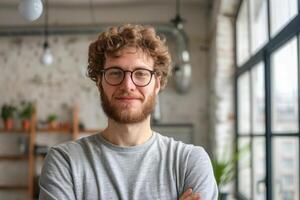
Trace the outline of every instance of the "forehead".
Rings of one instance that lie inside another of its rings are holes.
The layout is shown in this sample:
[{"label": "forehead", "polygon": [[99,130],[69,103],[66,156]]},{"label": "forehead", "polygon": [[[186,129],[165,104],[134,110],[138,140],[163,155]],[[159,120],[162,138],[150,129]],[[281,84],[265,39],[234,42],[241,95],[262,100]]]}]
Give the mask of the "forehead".
[{"label": "forehead", "polygon": [[127,69],[132,69],[137,67],[141,67],[149,69],[153,69],[154,63],[154,59],[145,52],[143,50],[131,47],[129,47],[119,51],[116,55],[106,57],[105,68],[116,66]]}]

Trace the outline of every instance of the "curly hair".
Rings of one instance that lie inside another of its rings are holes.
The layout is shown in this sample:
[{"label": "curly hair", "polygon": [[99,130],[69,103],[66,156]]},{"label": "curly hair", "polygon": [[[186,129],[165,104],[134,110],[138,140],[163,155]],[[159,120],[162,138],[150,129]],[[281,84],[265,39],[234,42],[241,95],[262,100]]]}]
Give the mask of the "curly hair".
[{"label": "curly hair", "polygon": [[87,74],[93,81],[97,82],[101,71],[104,67],[107,57],[117,56],[120,51],[125,48],[130,47],[134,47],[140,49],[154,60],[154,69],[158,74],[161,78],[161,90],[166,86],[168,78],[171,73],[171,57],[168,49],[165,42],[165,39],[160,38],[156,33],[154,28],[150,26],[135,25],[127,24],[117,27],[112,27],[107,30],[99,35],[97,40],[91,43],[89,47],[88,60]]}]

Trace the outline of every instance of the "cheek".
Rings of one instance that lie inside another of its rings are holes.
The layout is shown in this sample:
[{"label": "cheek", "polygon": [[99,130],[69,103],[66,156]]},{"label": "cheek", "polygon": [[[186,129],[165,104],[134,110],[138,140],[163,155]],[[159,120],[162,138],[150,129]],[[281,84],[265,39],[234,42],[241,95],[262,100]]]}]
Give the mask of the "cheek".
[{"label": "cheek", "polygon": [[[106,95],[109,100],[111,100],[111,98],[114,92],[114,89],[110,86],[102,82],[102,87],[103,88],[99,91],[102,92]],[[101,85],[99,86],[100,88],[101,86]]]},{"label": "cheek", "polygon": [[154,95],[152,94],[156,92],[155,86],[153,85],[152,84],[149,88],[145,87],[146,88],[142,88],[138,91],[146,98],[150,98],[148,97],[150,96]]}]

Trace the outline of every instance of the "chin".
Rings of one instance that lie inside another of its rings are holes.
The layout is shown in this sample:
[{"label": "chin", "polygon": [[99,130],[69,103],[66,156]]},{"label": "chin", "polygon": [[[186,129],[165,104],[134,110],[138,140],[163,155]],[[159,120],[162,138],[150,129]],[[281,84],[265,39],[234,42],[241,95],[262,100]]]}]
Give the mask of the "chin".
[{"label": "chin", "polygon": [[148,118],[146,117],[141,117],[141,115],[121,115],[123,116],[114,117],[114,119],[113,120],[121,124],[133,124],[142,122],[146,120]]}]

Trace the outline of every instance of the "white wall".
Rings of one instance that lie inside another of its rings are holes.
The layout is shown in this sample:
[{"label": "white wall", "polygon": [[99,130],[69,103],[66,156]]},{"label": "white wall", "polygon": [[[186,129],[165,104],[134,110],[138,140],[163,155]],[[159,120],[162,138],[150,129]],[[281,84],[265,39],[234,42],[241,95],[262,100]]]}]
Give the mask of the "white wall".
[{"label": "white wall", "polygon": [[[27,37],[0,37],[0,64],[1,68],[0,79],[0,105],[6,102],[12,102],[16,104],[25,99],[37,101],[39,118],[44,119],[50,113],[59,113],[62,119],[69,119],[67,112],[76,101],[80,106],[80,118],[88,128],[100,128],[105,126],[106,122],[105,117],[99,105],[99,95],[93,83],[82,75],[87,62],[87,49],[90,42],[95,39],[96,35],[73,35],[71,36],[50,36],[51,48],[55,57],[55,61],[52,67],[46,67],[40,64],[39,60],[41,55],[43,38],[38,36]],[[189,39],[193,72],[192,87],[188,94],[181,95],[176,92],[171,81],[168,87],[161,95],[162,122],[195,123],[195,143],[209,147],[209,133],[208,129],[209,119],[209,95],[208,84],[209,80],[208,71],[209,73],[207,42],[209,11],[200,4],[193,3],[182,6],[182,17],[186,19],[185,28]],[[174,5],[165,4],[144,6],[140,4],[134,5],[129,5],[96,7],[94,11],[97,24],[103,24],[131,22],[148,23],[167,23],[174,15],[175,10]],[[92,25],[91,17],[88,9],[83,7],[63,8],[50,8],[50,21],[52,25]],[[0,8],[0,26],[31,25],[42,25],[43,17],[31,24],[20,19],[16,11],[8,8]]]}]

